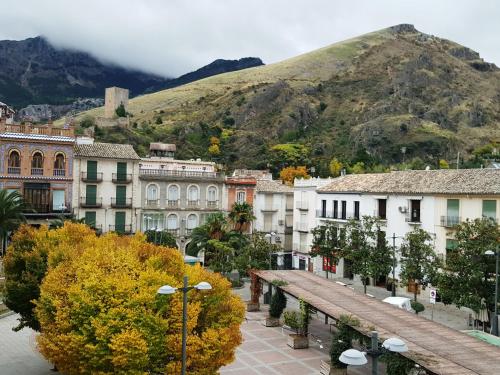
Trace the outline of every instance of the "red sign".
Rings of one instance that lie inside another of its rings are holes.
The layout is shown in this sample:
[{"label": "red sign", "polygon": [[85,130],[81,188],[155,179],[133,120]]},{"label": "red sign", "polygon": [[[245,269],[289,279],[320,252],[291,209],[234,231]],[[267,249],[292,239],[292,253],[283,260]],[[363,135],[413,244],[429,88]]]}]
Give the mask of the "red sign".
[{"label": "red sign", "polygon": [[327,271],[332,273],[336,273],[336,263],[330,264],[330,259],[326,257],[323,257],[323,271]]}]

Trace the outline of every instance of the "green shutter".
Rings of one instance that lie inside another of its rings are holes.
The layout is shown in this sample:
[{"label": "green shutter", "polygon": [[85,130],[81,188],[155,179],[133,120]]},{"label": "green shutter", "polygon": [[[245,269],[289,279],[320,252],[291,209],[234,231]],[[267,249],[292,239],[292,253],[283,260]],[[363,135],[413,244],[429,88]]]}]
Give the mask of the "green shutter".
[{"label": "green shutter", "polygon": [[86,204],[89,205],[96,205],[97,190],[97,186],[95,185],[86,185]]},{"label": "green shutter", "polygon": [[87,179],[90,180],[97,180],[97,161],[92,161],[88,160],[87,163]]},{"label": "green shutter", "polygon": [[126,213],[124,212],[116,212],[115,215],[115,231],[119,233],[124,233],[125,231],[125,221]]},{"label": "green shutter", "polygon": [[125,162],[118,162],[117,165],[117,181],[126,181],[127,177],[127,163]]},{"label": "green shutter", "polygon": [[446,257],[447,259],[450,255],[452,253],[457,249],[458,245],[458,241],[455,239],[446,239]]},{"label": "green shutter", "polygon": [[126,204],[126,186],[116,186],[116,204],[122,206]]},{"label": "green shutter", "polygon": [[483,203],[482,212],[482,216],[487,218],[496,219],[496,201],[494,200],[483,200],[482,203]]},{"label": "green shutter", "polygon": [[447,216],[450,217],[458,217],[459,215],[459,200],[457,199],[448,199],[447,202]]},{"label": "green shutter", "polygon": [[96,212],[94,211],[92,212],[89,211],[85,212],[85,224],[87,224],[89,226],[94,228],[96,225]]}]

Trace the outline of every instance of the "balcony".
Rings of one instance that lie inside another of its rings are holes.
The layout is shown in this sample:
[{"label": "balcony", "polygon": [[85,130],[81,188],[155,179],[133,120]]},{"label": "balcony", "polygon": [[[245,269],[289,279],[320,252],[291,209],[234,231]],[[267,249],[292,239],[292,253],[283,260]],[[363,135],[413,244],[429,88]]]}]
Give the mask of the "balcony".
[{"label": "balcony", "polygon": [[111,232],[115,232],[121,234],[131,234],[132,232],[132,227],[129,223],[129,225],[109,225],[109,231]]},{"label": "balcony", "polygon": [[441,216],[441,226],[448,228],[451,228],[456,226],[461,223],[461,218],[457,216]]},{"label": "balcony", "polygon": [[50,136],[57,136],[74,137],[74,130],[72,126],[65,128],[59,128],[55,127],[51,124],[46,125],[18,124],[6,124],[0,122],[0,133],[13,133],[32,134]]},{"label": "balcony", "polygon": [[113,183],[122,184],[127,184],[131,182],[132,180],[132,174],[121,174],[113,173],[112,176],[112,181]]},{"label": "balcony", "polygon": [[307,223],[296,222],[295,225],[295,229],[300,232],[308,232],[309,230]]},{"label": "balcony", "polygon": [[52,204],[46,204],[38,203],[26,202],[28,206],[23,212],[25,216],[29,217],[33,217],[43,215],[59,216],[64,215],[62,216],[67,216],[71,214],[71,209],[70,205],[61,207],[60,209],[54,208]]},{"label": "balcony", "polygon": [[296,208],[299,210],[308,210],[308,201],[296,201]]},{"label": "balcony", "polygon": [[405,222],[406,222],[410,225],[421,225],[421,221],[420,216],[416,217],[405,216]]},{"label": "balcony", "polygon": [[43,168],[31,168],[31,175],[43,175]]},{"label": "balcony", "polygon": [[218,200],[214,200],[212,201],[208,200],[206,203],[206,206],[209,208],[214,209],[218,207],[218,202],[219,202]]},{"label": "balcony", "polygon": [[198,200],[187,200],[187,207],[198,207],[200,205],[200,201]]},{"label": "balcony", "polygon": [[111,207],[114,208],[132,208],[132,198],[111,198]]},{"label": "balcony", "polygon": [[84,182],[92,182],[96,183],[98,182],[102,182],[103,178],[103,173],[88,174],[87,172],[81,172],[81,180]]},{"label": "balcony", "polygon": [[199,171],[177,170],[153,169],[140,168],[139,173],[139,177],[142,179],[168,179],[201,180],[205,180],[209,179],[214,180],[223,180],[224,176],[222,173],[214,172]]},{"label": "balcony", "polygon": [[179,234],[179,228],[167,228],[166,231],[167,232],[174,236],[178,236]]},{"label": "balcony", "polygon": [[193,232],[194,228],[186,228],[185,231],[185,235],[187,236],[191,236],[192,232]]},{"label": "balcony", "polygon": [[353,219],[358,220],[360,219],[359,215],[355,215],[354,213],[344,212],[325,211],[321,210],[316,210],[316,217],[319,218],[325,218],[342,221],[345,221]]},{"label": "balcony", "polygon": [[21,168],[19,167],[8,167],[8,174],[19,175],[21,171]]},{"label": "balcony", "polygon": [[65,169],[54,169],[53,172],[53,176],[64,176],[66,175],[65,171],[66,173]]},{"label": "balcony", "polygon": [[80,197],[80,207],[83,208],[101,208],[102,206],[102,198],[94,198],[84,197]]},{"label": "balcony", "polygon": [[167,207],[170,208],[178,208],[179,206],[180,201],[178,199],[176,200],[167,200]]},{"label": "balcony", "polygon": [[159,208],[159,199],[146,199],[144,205],[145,203],[145,207],[148,208],[154,209],[155,208]]}]

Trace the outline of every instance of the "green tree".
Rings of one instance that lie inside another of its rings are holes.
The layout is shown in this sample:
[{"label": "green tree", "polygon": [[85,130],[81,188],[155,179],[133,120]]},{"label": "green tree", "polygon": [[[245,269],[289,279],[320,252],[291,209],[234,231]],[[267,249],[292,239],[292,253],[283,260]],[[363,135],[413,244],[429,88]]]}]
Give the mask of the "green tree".
[{"label": "green tree", "polygon": [[122,103],[116,108],[115,112],[118,117],[126,117],[127,115],[127,113],[123,104]]},{"label": "green tree", "polygon": [[208,215],[206,222],[202,225],[194,229],[191,234],[191,240],[186,249],[187,254],[193,256],[198,256],[199,253],[206,251],[208,245],[208,241],[212,239],[221,240],[227,233],[227,228],[228,224],[226,218],[222,213],[219,212]]},{"label": "green tree", "polygon": [[10,232],[14,231],[21,223],[25,222],[25,218],[23,214],[23,211],[27,210],[27,206],[19,193],[15,191],[10,192],[4,189],[0,189],[0,246],[1,256],[5,253],[6,242]]},{"label": "green tree", "polygon": [[437,257],[432,242],[431,234],[420,228],[416,228],[406,234],[400,249],[401,251],[401,273],[400,273],[402,284],[407,286],[411,283],[415,283],[414,296],[414,301],[417,301],[418,290],[421,285],[425,286],[431,283],[435,283],[440,263]]},{"label": "green tree", "polygon": [[148,230],[144,232],[147,242],[162,246],[173,248],[178,248],[175,238],[172,234],[167,231],[162,231]]},{"label": "green tree", "polygon": [[439,162],[439,169],[449,169],[449,164],[446,160],[442,159],[440,159]]},{"label": "green tree", "polygon": [[[328,260],[329,265],[337,265],[340,259],[343,255],[342,250],[344,244],[340,235],[340,228],[334,223],[329,221],[322,225],[318,226],[312,230],[313,238],[311,250],[311,256],[314,257],[319,256]],[[329,269],[326,269],[326,278],[328,278]]]},{"label": "green tree", "polygon": [[251,205],[246,202],[234,203],[228,216],[231,222],[234,226],[234,230],[235,230],[241,233],[246,230],[251,223],[255,220],[255,216],[253,214],[253,209],[252,205]]},{"label": "green tree", "polygon": [[363,162],[357,162],[351,167],[350,168],[350,173],[355,174],[364,174],[365,172],[365,163]]},{"label": "green tree", "polygon": [[269,269],[270,262],[271,260],[271,266],[274,261],[271,255],[280,251],[280,247],[276,244],[272,244],[260,233],[253,233],[248,244],[242,246],[232,245],[236,250],[235,266],[241,276],[246,275],[250,269]]},{"label": "green tree", "polygon": [[235,249],[228,244],[219,240],[212,239],[208,241],[206,255],[206,261],[208,268],[214,271],[214,272],[218,272],[224,275],[228,275],[232,271],[234,267],[234,261]]},{"label": "green tree", "polygon": [[495,256],[484,255],[487,250],[495,250],[500,237],[500,230],[495,221],[487,218],[459,223],[455,228],[455,248],[447,253],[446,262],[440,275],[438,285],[440,294],[444,303],[449,304],[453,303],[459,307],[465,306],[477,312],[486,307],[489,311],[493,311],[494,305],[494,290]]},{"label": "green tree", "polygon": [[283,311],[286,307],[287,301],[287,299],[283,292],[280,288],[276,288],[276,292],[272,295],[270,304],[269,313],[270,317],[274,318],[279,319]]}]

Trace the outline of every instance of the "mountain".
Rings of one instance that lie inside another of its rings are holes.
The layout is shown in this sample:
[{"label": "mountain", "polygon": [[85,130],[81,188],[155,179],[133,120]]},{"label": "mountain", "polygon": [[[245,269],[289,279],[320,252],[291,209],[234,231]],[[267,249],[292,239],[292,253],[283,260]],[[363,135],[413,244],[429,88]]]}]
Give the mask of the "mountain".
[{"label": "mountain", "polygon": [[[243,167],[253,168],[278,167],[288,164],[315,165],[317,174],[328,174],[328,164],[333,156],[351,164],[361,161],[368,165],[397,163],[413,159],[436,166],[439,159],[455,160],[459,151],[466,158],[478,147],[500,140],[500,70],[493,64],[484,62],[477,53],[454,42],[419,32],[411,25],[402,24],[341,42],[277,63],[214,76],[185,85],[135,98],[128,104],[134,123],[133,129],[97,129],[96,137],[103,140],[133,143],[141,154],[147,153],[147,144],[152,141],[175,142],[180,157],[209,157],[210,136],[220,139],[220,153],[214,159],[228,164],[230,168]],[[93,109],[80,116],[100,116],[103,109]]]},{"label": "mountain", "polygon": [[[176,79],[171,79],[134,70],[127,69],[116,65],[100,62],[88,53],[74,50],[56,48],[41,36],[20,41],[0,41],[0,101],[5,102],[18,109],[25,106],[42,104],[48,106],[47,111],[58,114],[63,106],[69,105],[73,108],[78,108],[80,103],[72,104],[82,98],[103,98],[105,87],[116,86],[129,88],[131,97],[146,93],[173,87],[213,75],[264,64],[257,58],[243,58],[239,60],[224,60],[220,59],[196,71],[182,76]],[[28,112],[33,113],[32,108],[28,108]]]}]

